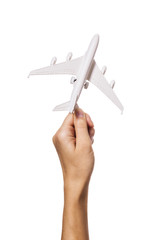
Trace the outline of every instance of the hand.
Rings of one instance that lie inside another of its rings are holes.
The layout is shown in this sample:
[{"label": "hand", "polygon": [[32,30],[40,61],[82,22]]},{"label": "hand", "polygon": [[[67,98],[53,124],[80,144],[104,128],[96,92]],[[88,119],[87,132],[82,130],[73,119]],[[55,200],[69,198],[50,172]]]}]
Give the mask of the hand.
[{"label": "hand", "polygon": [[77,108],[74,114],[68,114],[59,130],[57,132],[53,137],[53,142],[56,148],[61,164],[63,173],[64,183],[64,206],[63,213],[62,240],[72,239],[81,240],[89,240],[88,226],[87,211],[88,187],[89,181],[93,170],[94,164],[94,155],[92,147],[93,139],[95,131],[93,123],[89,115],[84,113],[81,109]]},{"label": "hand", "polygon": [[79,108],[77,108],[74,114],[69,113],[65,119],[61,127],[53,137],[53,142],[58,153],[62,168],[64,181],[64,186],[67,188],[73,189],[73,191],[78,191],[82,192],[84,188],[88,186],[91,175],[93,170],[94,164],[94,155],[92,147],[93,139],[95,131],[93,123],[89,115],[85,113]]}]

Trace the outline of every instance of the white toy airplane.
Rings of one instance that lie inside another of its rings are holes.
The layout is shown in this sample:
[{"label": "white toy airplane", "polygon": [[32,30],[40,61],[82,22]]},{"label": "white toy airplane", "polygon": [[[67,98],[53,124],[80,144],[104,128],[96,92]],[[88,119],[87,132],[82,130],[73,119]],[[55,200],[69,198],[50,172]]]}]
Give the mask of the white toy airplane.
[{"label": "white toy airplane", "polygon": [[67,56],[66,62],[55,64],[57,59],[54,57],[51,62],[50,66],[35,70],[31,71],[29,75],[41,75],[64,74],[69,74],[77,76],[75,77],[73,76],[70,81],[73,85],[73,90],[71,96],[70,101],[59,105],[52,110],[57,111],[69,111],[71,114],[74,110],[83,88],[87,89],[90,81],[92,83],[100,89],[123,113],[123,107],[121,103],[115,94],[113,90],[114,84],[115,86],[115,81],[111,81],[110,85],[108,83],[104,76],[104,75],[106,71],[106,67],[104,66],[101,71],[99,69],[94,59],[95,54],[98,46],[99,40],[99,35],[95,35],[91,41],[87,51],[84,56],[71,60],[72,56],[72,53],[69,53]]}]

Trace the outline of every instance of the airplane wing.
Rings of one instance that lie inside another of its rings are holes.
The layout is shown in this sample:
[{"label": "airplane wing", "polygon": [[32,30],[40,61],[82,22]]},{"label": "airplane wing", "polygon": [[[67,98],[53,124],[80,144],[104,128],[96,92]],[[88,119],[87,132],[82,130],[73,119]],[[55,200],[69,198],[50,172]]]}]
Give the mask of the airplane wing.
[{"label": "airplane wing", "polygon": [[123,113],[123,109],[124,109],[121,103],[114,92],[112,88],[108,83],[104,76],[99,69],[95,61],[94,60],[90,73],[89,78],[88,80],[92,83],[104,93]]},{"label": "airplane wing", "polygon": [[51,65],[47,67],[42,68],[34,70],[30,72],[29,76],[32,75],[44,75],[61,74],[66,74],[77,75],[80,65],[82,61],[82,58],[84,57],[80,57],[72,60],[57,64]]}]

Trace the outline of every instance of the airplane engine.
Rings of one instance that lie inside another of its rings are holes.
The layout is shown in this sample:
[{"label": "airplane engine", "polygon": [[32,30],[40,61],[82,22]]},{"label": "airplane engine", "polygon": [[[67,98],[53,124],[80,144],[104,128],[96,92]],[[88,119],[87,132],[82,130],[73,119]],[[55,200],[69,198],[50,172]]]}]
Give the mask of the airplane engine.
[{"label": "airplane engine", "polygon": [[110,83],[111,88],[113,89],[115,85],[115,81],[113,79]]},{"label": "airplane engine", "polygon": [[70,82],[72,84],[74,84],[75,83],[77,79],[73,76],[72,75]]},{"label": "airplane engine", "polygon": [[72,57],[72,53],[70,52],[69,52],[66,58],[66,61],[70,61]]},{"label": "airplane engine", "polygon": [[50,65],[54,65],[56,63],[57,59],[56,57],[53,57],[50,63]]},{"label": "airplane engine", "polygon": [[103,75],[104,75],[107,69],[107,67],[105,66],[103,66],[101,71]]},{"label": "airplane engine", "polygon": [[87,89],[89,85],[89,82],[85,82],[84,87],[84,89]]}]

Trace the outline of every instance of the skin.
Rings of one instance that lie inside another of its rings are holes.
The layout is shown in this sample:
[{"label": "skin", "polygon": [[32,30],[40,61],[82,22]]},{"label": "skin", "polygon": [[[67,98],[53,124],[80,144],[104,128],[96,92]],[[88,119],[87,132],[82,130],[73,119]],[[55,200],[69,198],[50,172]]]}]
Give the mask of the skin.
[{"label": "skin", "polygon": [[53,137],[53,142],[57,151],[60,161],[62,169],[63,174],[64,186],[64,203],[63,218],[62,233],[61,240],[89,240],[88,225],[87,210],[88,190],[90,178],[94,167],[94,153],[92,147],[93,139],[95,132],[93,123],[89,115],[83,112],[83,110],[77,107],[73,114],[69,113],[65,119],[62,125]]}]

